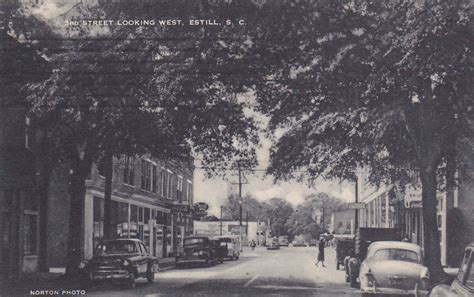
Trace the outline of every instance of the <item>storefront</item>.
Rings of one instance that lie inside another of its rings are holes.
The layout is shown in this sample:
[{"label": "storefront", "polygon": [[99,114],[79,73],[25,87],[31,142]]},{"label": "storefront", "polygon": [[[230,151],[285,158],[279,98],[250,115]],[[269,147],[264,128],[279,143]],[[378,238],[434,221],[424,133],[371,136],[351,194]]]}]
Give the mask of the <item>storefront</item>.
[{"label": "storefront", "polygon": [[[165,257],[172,256],[174,248],[173,243],[173,231],[172,216],[169,209],[157,205],[149,204],[131,199],[126,199],[117,197],[113,197],[111,210],[112,224],[116,226],[115,238],[136,238],[142,240],[148,248],[151,254],[160,258]],[[93,205],[92,236],[91,249],[86,250],[86,258],[92,256],[92,252],[104,235],[104,200],[100,193],[92,194]],[[86,222],[86,234],[88,228]]]}]

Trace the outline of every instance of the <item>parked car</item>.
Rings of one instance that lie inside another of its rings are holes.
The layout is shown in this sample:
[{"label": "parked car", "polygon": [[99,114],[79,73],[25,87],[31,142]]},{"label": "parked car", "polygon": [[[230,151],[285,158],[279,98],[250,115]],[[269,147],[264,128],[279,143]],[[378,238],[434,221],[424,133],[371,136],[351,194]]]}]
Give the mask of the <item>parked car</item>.
[{"label": "parked car", "polygon": [[282,246],[287,246],[285,247],[289,246],[288,236],[279,236],[278,241],[279,239],[279,245]]},{"label": "parked car", "polygon": [[336,253],[336,269],[339,270],[340,266],[345,264],[345,258],[350,255],[350,251],[354,248],[354,240],[351,238],[340,238],[336,240],[336,249],[335,247]]},{"label": "parked car", "polygon": [[218,260],[216,256],[216,252],[214,243],[207,237],[203,236],[193,236],[191,237],[185,237],[183,241],[183,253],[177,256],[176,260],[176,264],[177,268],[181,268],[187,265],[196,265],[212,266],[216,264]]},{"label": "parked car", "polygon": [[312,247],[310,246],[315,246],[316,247],[318,243],[318,240],[314,239],[311,239],[309,242],[309,246]]},{"label": "parked car", "polygon": [[363,296],[372,296],[382,294],[398,295],[421,296],[428,296],[429,282],[428,268],[424,265],[422,255],[422,250],[420,246],[412,243],[393,241],[382,241],[372,243],[368,248],[366,257],[361,264],[359,273],[360,287]]},{"label": "parked car", "polygon": [[224,258],[227,259],[234,260],[238,260],[240,255],[240,249],[239,242],[236,238],[229,236],[218,236],[214,238],[216,238],[222,241],[226,242],[228,255]]},{"label": "parked car", "polygon": [[269,243],[268,245],[267,243],[267,250],[275,250],[280,249],[280,246],[278,238],[274,237]]},{"label": "parked car", "polygon": [[99,243],[95,251],[92,259],[88,261],[82,261],[79,266],[81,279],[86,287],[90,282],[103,281],[111,281],[118,284],[122,284],[130,288],[135,287],[135,279],[141,277],[146,278],[149,283],[153,282],[155,274],[158,270],[158,258],[150,256],[144,243],[137,239],[115,239],[113,240],[106,240]]},{"label": "parked car", "polygon": [[457,275],[453,281],[449,284],[440,284],[434,287],[430,293],[430,297],[474,297],[474,242],[466,246],[460,268]]},{"label": "parked car", "polygon": [[227,243],[223,240],[215,238],[216,239],[211,239],[211,243],[214,247],[216,258],[218,263],[223,263],[224,259],[224,258],[228,257],[228,254]]},{"label": "parked car", "polygon": [[353,253],[349,256],[344,259],[344,266],[346,278],[346,282],[349,282],[351,287],[357,287],[360,265],[365,258],[367,254],[367,249],[370,244],[374,242],[381,241],[401,241],[401,236],[399,230],[395,228],[357,228],[355,236]]}]

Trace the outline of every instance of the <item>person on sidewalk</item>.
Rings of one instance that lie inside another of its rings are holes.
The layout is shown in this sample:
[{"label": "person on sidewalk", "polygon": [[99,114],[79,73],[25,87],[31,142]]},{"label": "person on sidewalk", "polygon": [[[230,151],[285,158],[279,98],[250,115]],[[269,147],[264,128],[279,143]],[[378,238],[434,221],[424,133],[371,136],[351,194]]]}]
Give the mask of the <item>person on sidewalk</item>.
[{"label": "person on sidewalk", "polygon": [[321,262],[322,263],[322,267],[327,267],[324,265],[325,257],[324,250],[326,245],[324,239],[322,239],[319,241],[318,248],[318,252],[317,261],[315,265],[318,266],[320,265],[317,265]]}]

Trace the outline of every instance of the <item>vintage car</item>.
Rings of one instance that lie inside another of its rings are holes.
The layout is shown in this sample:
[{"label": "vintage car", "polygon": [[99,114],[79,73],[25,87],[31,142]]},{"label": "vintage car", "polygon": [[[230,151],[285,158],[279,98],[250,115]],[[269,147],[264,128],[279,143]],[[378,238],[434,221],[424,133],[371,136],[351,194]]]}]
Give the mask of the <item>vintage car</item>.
[{"label": "vintage car", "polygon": [[267,245],[267,250],[275,250],[280,249],[280,246],[279,241],[277,237],[274,237]]},{"label": "vintage car", "polygon": [[279,239],[279,244],[280,246],[284,246],[288,247],[289,245],[288,236],[279,236],[278,241]]},{"label": "vintage car", "polygon": [[215,265],[218,261],[216,254],[215,243],[211,241],[208,237],[202,236],[193,236],[189,237],[185,237],[183,243],[183,253],[176,257],[176,264],[177,268],[182,268],[187,265],[192,265],[211,266]]},{"label": "vintage car", "polygon": [[362,296],[371,296],[383,294],[394,295],[428,296],[429,282],[428,268],[423,265],[422,251],[421,247],[412,243],[393,241],[380,241],[370,244],[367,250],[367,255],[361,264],[359,274],[360,288],[362,292]]},{"label": "vintage car", "polygon": [[314,239],[311,239],[309,242],[309,246],[312,247],[310,246],[315,246],[316,247],[318,243],[318,240]]},{"label": "vintage car", "polygon": [[226,242],[227,250],[227,256],[223,259],[237,260],[239,259],[240,253],[239,246],[239,242],[235,237],[227,236],[218,236],[214,238],[220,239],[221,243],[222,241]]},{"label": "vintage car", "polygon": [[466,247],[460,267],[457,275],[451,284],[440,284],[434,287],[430,293],[430,297],[474,297],[474,242]]},{"label": "vintage car", "polygon": [[153,282],[155,274],[159,269],[157,257],[150,256],[144,243],[137,239],[114,239],[112,240],[106,240],[99,243],[95,251],[92,259],[88,261],[82,261],[79,266],[81,278],[83,285],[88,286],[91,282],[102,281],[111,281],[115,283],[124,285],[132,289],[135,285],[135,279],[141,277],[145,277],[149,283]]},{"label": "vintage car", "polygon": [[214,238],[215,239],[210,239],[211,243],[211,244],[214,248],[215,252],[215,256],[217,260],[218,263],[223,263],[224,260],[228,255],[227,243],[224,241],[220,239]]}]

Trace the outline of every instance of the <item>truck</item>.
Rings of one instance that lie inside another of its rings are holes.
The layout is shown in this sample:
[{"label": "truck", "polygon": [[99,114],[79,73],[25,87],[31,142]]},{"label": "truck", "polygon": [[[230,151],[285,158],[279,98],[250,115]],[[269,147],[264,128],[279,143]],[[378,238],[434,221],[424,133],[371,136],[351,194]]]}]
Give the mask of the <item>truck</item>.
[{"label": "truck", "polygon": [[353,249],[349,253],[344,260],[344,265],[346,278],[346,282],[349,282],[351,287],[357,288],[359,271],[361,262],[365,259],[367,253],[367,249],[369,245],[373,242],[380,241],[401,241],[401,234],[399,229],[395,228],[360,228],[356,231]]}]

